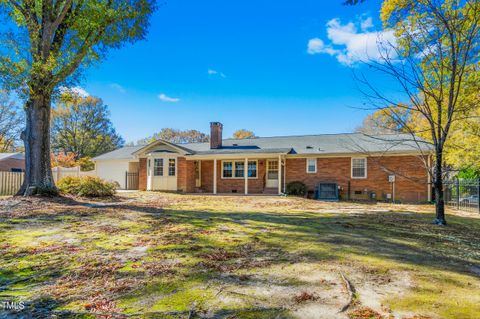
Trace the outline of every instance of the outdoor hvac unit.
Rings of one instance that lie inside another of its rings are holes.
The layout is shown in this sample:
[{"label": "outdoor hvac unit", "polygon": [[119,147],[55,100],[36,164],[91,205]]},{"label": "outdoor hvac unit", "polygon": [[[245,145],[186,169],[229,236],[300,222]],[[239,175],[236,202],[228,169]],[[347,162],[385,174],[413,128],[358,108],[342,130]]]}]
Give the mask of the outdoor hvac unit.
[{"label": "outdoor hvac unit", "polygon": [[338,185],[335,183],[319,183],[316,188],[316,197],[318,200],[335,201],[339,199],[338,196]]}]

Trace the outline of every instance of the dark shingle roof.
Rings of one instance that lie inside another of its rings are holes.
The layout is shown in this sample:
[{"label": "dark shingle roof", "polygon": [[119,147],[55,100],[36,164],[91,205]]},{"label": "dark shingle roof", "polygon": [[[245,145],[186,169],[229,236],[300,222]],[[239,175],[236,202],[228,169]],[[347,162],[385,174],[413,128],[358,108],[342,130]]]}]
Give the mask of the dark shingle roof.
[{"label": "dark shingle roof", "polygon": [[[259,153],[298,154],[312,155],[329,154],[376,153],[402,153],[424,151],[428,151],[431,149],[429,145],[418,138],[414,138],[408,134],[397,134],[370,136],[358,133],[349,133],[345,134],[333,134],[313,135],[266,137],[262,137],[250,139],[224,139],[222,149],[210,149],[210,143],[193,143],[179,144],[182,148],[191,150],[192,155],[198,155]],[[126,156],[128,152],[132,153],[142,148],[144,146],[137,146],[122,149],[109,153],[100,156],[94,159],[115,159],[134,158]]]},{"label": "dark shingle roof", "polygon": [[[293,154],[335,154],[365,152],[405,152],[418,151],[420,146],[424,150],[429,150],[428,145],[417,138],[417,142],[408,134],[395,134],[371,136],[358,133],[347,133],[343,134],[332,134],[291,136],[263,137],[251,139],[227,139],[223,140],[223,148],[233,147],[239,149],[247,147],[262,149],[291,149]],[[192,143],[181,145],[195,152],[199,152],[210,151],[210,143]]]}]

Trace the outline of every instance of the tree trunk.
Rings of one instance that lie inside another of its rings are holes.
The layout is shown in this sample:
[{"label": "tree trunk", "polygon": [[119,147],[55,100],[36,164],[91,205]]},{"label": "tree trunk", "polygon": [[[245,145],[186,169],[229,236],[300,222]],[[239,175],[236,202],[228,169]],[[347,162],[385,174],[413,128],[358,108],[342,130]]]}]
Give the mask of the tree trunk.
[{"label": "tree trunk", "polygon": [[445,207],[443,187],[443,176],[442,172],[443,168],[442,163],[442,155],[441,151],[436,153],[436,158],[434,172],[434,182],[435,200],[435,204],[436,216],[433,224],[442,225],[446,225],[447,223],[445,217]]},{"label": "tree trunk", "polygon": [[26,127],[22,134],[22,138],[25,145],[25,177],[23,185],[17,195],[31,196],[34,195],[55,195],[58,193],[55,186],[51,169],[50,148],[50,124],[51,102],[51,94],[42,90],[38,93],[33,90],[26,105]]}]

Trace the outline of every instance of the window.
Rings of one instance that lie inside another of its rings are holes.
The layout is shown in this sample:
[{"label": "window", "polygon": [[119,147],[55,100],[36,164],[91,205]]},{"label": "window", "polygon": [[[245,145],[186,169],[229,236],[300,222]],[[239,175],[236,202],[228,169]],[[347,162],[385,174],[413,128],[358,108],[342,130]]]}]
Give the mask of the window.
[{"label": "window", "polygon": [[242,161],[236,161],[235,164],[235,177],[238,178],[243,178],[244,176],[244,162]]},{"label": "window", "polygon": [[176,160],[174,159],[169,159],[168,174],[170,176],[175,176],[176,174]]},{"label": "window", "polygon": [[317,159],[307,159],[307,173],[316,173],[317,171]]},{"label": "window", "polygon": [[251,178],[256,178],[257,176],[257,162],[255,161],[248,161],[248,177]]},{"label": "window", "polygon": [[351,167],[352,165],[352,178],[366,178],[367,176],[367,162],[366,158],[352,158]]},{"label": "window", "polygon": [[232,162],[225,162],[227,161],[223,162],[223,166],[222,175],[223,178],[229,178],[233,177],[233,171]]},{"label": "window", "polygon": [[[222,178],[245,178],[245,160],[239,160],[237,161],[222,161]],[[257,178],[257,161],[248,161],[248,178]]]},{"label": "window", "polygon": [[163,176],[163,172],[164,166],[163,159],[154,159],[154,176]]}]

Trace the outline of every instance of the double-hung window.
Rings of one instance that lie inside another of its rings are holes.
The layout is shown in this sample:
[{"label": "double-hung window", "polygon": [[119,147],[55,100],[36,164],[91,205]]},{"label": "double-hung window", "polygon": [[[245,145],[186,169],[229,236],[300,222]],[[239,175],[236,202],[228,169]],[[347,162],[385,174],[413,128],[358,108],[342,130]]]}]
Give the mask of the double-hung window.
[{"label": "double-hung window", "polygon": [[160,159],[154,159],[153,175],[156,176],[163,176],[164,166],[164,161],[161,157]]},{"label": "double-hung window", "polygon": [[248,161],[248,177],[251,178],[256,178],[257,176],[257,161]]},{"label": "double-hung window", "polygon": [[352,178],[360,179],[368,177],[367,176],[367,159],[365,158],[352,158],[351,163],[351,168]]},{"label": "double-hung window", "polygon": [[244,176],[244,161],[235,161],[235,177],[238,178],[243,178]]},{"label": "double-hung window", "polygon": [[233,162],[229,161],[226,161],[222,162],[223,166],[222,173],[222,177],[225,178],[232,178],[233,176]]},{"label": "double-hung window", "polygon": [[[222,178],[226,179],[231,178],[245,178],[245,161],[241,160],[233,161],[228,160],[226,161],[222,161]],[[248,161],[247,166],[247,173],[248,178],[257,178],[257,161]]]},{"label": "double-hung window", "polygon": [[317,160],[315,159],[307,159],[307,168],[306,166],[307,173],[316,173],[317,171]]},{"label": "double-hung window", "polygon": [[168,168],[168,175],[171,176],[175,176],[176,174],[176,160],[174,159],[169,159]]}]

